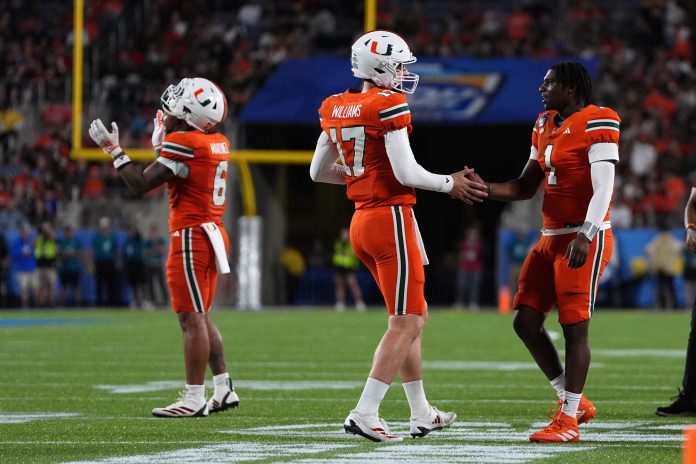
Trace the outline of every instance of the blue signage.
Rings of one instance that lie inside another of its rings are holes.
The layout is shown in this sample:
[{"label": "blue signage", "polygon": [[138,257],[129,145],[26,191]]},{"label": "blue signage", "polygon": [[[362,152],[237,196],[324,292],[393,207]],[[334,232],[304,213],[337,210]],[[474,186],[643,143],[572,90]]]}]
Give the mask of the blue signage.
[{"label": "blue signage", "polygon": [[[484,60],[460,58],[456,59],[423,59],[409,66],[409,70],[421,76],[416,92],[408,97],[414,122],[420,124],[531,124],[543,108],[538,89],[548,69],[560,59],[536,59],[520,58]],[[241,122],[299,124],[318,124],[317,110],[323,99],[332,94],[342,92],[351,87],[358,87],[361,83],[350,73],[350,61],[346,58],[314,58],[306,59],[288,60],[281,65],[239,115]],[[596,62],[589,60],[581,60],[593,76],[596,71]]]}]

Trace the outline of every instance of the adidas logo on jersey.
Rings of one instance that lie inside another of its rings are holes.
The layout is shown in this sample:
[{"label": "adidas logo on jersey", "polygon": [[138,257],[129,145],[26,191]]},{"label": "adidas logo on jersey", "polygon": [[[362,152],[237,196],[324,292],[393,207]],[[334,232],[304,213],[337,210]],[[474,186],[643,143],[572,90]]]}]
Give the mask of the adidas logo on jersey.
[{"label": "adidas logo on jersey", "polygon": [[571,134],[570,128],[566,128],[563,132],[563,134]]}]

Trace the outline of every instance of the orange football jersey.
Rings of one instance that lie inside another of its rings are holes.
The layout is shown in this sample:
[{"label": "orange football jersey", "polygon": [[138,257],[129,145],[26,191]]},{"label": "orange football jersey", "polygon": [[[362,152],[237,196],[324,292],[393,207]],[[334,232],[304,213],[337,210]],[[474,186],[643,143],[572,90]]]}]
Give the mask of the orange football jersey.
[{"label": "orange football jersey", "polygon": [[[546,175],[542,210],[543,216],[543,228],[548,229],[558,229],[574,225],[580,225],[584,222],[590,200],[593,195],[591,176],[591,161],[599,161],[589,159],[590,146],[597,143],[619,143],[620,127],[620,118],[616,112],[608,108],[590,105],[566,118],[558,128],[554,121],[558,111],[548,111],[541,113],[535,124],[532,135],[532,145],[537,151],[536,156],[532,156],[540,165]],[[604,220],[609,221],[609,207]]]},{"label": "orange football jersey", "polygon": [[168,183],[170,212],[169,219],[170,231],[196,226],[206,222],[214,222],[222,226],[221,218],[225,207],[228,163],[230,143],[224,135],[219,133],[205,133],[195,130],[171,133],[165,136],[160,156],[169,159],[185,163],[189,169],[187,177],[175,177]]},{"label": "orange football jersey", "polygon": [[330,96],[324,100],[319,110],[322,128],[336,145],[344,167],[348,198],[355,202],[356,209],[371,207],[397,205],[413,205],[416,201],[414,188],[404,186],[396,179],[386,152],[384,136],[385,132],[406,128],[411,131],[411,116],[405,95],[375,87],[364,93],[353,90]]}]

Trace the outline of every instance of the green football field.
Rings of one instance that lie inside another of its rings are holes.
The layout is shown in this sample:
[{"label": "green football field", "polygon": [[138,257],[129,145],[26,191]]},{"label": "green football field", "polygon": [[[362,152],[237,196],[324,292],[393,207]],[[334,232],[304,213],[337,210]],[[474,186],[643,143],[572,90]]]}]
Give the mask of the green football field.
[{"label": "green football field", "polygon": [[[376,444],[342,432],[342,422],[359,397],[376,346],[387,322],[383,309],[373,308],[363,314],[325,310],[276,310],[254,313],[220,310],[212,314],[225,339],[228,364],[241,400],[240,408],[198,419],[155,419],[149,410],[172,403],[183,386],[181,335],[175,315],[169,312],[102,311],[0,312],[0,463],[58,462],[141,463],[262,463],[275,462],[308,464],[389,463],[523,463],[538,462],[591,463],[680,463],[683,431],[689,418],[670,419],[654,416],[655,406],[667,404],[681,382],[689,320],[688,313],[596,312],[591,327],[593,362],[585,392],[598,409],[599,418],[582,428],[579,444],[549,445],[529,444],[527,434],[545,425],[555,394],[512,331],[510,317],[488,312],[472,313],[432,309],[424,340],[424,379],[429,400],[441,409],[456,411],[460,417],[453,426],[422,439],[406,438],[402,444]],[[381,413],[396,433],[407,434],[409,410],[402,387],[395,381],[382,406]],[[560,330],[553,321],[549,330]]]}]

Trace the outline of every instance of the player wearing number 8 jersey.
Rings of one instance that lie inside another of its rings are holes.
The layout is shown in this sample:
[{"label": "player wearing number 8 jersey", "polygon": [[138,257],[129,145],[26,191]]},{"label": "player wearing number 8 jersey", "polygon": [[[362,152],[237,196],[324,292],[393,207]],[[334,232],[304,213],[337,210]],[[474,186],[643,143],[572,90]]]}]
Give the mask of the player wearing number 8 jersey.
[{"label": "player wearing number 8 jersey", "polygon": [[326,98],[319,110],[322,129],[310,168],[310,175],[315,181],[346,185],[348,198],[355,202],[356,209],[351,223],[350,240],[356,254],[372,273],[383,295],[389,315],[387,330],[378,346],[367,382],[356,407],[345,420],[344,427],[347,433],[357,434],[373,441],[398,441],[402,438],[391,433],[379,417],[378,408],[398,371],[411,409],[411,436],[424,436],[434,430],[446,427],[456,420],[456,414],[441,412],[427,401],[423,387],[421,372],[421,346],[422,332],[427,316],[427,306],[423,294],[424,276],[423,265],[427,260],[412,208],[416,201],[414,187],[447,193],[462,200],[466,191],[472,201],[480,201],[485,195],[485,185],[465,179],[466,170],[448,176],[429,173],[416,162],[409,144],[408,135],[411,130],[411,116],[405,93],[413,93],[419,77],[407,71],[405,65],[416,61],[406,43],[396,34],[385,31],[373,31],[358,38],[352,48],[352,72],[364,81],[360,91],[351,90]]},{"label": "player wearing number 8 jersey", "polygon": [[[119,145],[117,125],[112,123],[113,132],[109,132],[99,119],[92,123],[89,132],[95,142],[111,155],[121,177],[133,193],[140,195],[166,182],[169,188],[169,206],[170,249],[167,264],[167,278],[173,309],[177,314],[183,332],[186,387],[178,401],[166,407],[153,409],[152,414],[158,417],[195,417],[237,406],[239,402],[227,370],[221,336],[216,326],[208,316],[215,294],[218,272],[229,273],[228,253],[229,242],[221,220],[224,210],[229,151],[229,142],[223,134],[213,132],[227,117],[227,104],[223,93],[213,82],[202,78],[188,78],[167,88],[161,98],[162,111],[158,111],[154,123],[152,144],[159,157],[142,172],[132,164]],[[208,363],[212,369],[215,388],[212,398],[206,402],[204,386],[205,373]]]},{"label": "player wearing number 8 jersey", "polygon": [[[488,183],[489,198],[501,200],[519,200],[533,197],[542,181],[544,186],[542,237],[526,259],[521,272],[518,291],[513,304],[517,311],[514,321],[514,328],[558,394],[560,407],[549,426],[529,437],[535,442],[573,442],[579,440],[578,423],[585,423],[596,416],[595,407],[582,395],[590,364],[589,323],[594,310],[597,286],[604,268],[612,254],[612,236],[609,219],[609,211],[614,179],[614,165],[618,160],[620,118],[613,110],[589,104],[592,91],[590,77],[582,64],[575,62],[559,62],[548,71],[539,89],[546,111],[540,114],[533,128],[530,158],[520,177],[508,183]],[[558,306],[558,317],[564,333],[566,357],[564,370],[557,351],[542,324],[554,304]],[[471,177],[483,182],[477,175]]]}]

